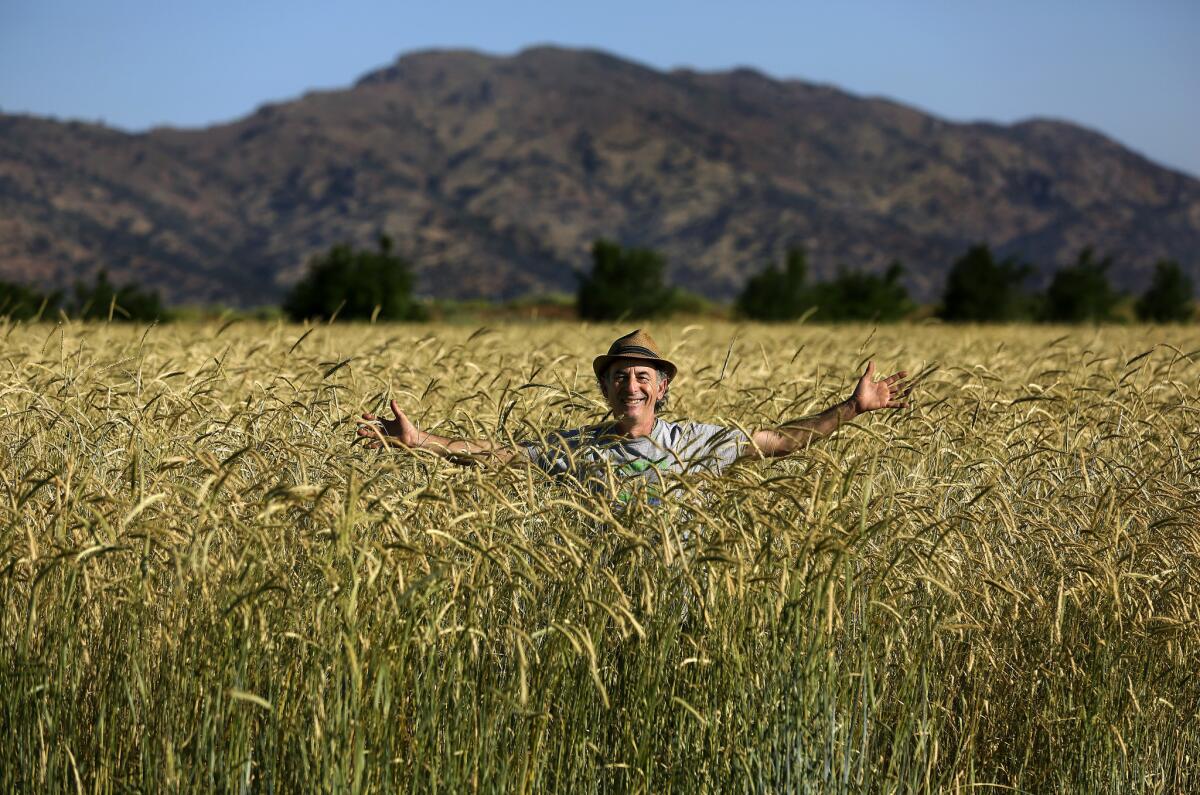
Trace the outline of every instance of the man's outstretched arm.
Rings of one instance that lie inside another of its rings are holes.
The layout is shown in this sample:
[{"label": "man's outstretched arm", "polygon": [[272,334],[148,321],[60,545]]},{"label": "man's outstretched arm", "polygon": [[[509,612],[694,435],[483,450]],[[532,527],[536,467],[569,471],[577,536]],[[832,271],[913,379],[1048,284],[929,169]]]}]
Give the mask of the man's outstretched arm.
[{"label": "man's outstretched arm", "polygon": [[507,464],[522,453],[519,449],[487,440],[453,439],[417,429],[393,399],[389,404],[394,417],[389,419],[365,412],[358,422],[357,436],[367,439],[367,447],[378,448],[386,446],[429,451],[458,463],[471,464],[483,461]]},{"label": "man's outstretched arm", "polygon": [[762,458],[783,456],[804,448],[835,433],[841,426],[852,421],[861,414],[882,409],[900,409],[909,407],[906,401],[912,386],[904,381],[909,373],[901,371],[879,381],[874,380],[875,370],[873,361],[868,364],[851,397],[826,409],[817,415],[790,421],[776,428],[756,431],[750,437],[750,444],[744,448],[743,458]]}]

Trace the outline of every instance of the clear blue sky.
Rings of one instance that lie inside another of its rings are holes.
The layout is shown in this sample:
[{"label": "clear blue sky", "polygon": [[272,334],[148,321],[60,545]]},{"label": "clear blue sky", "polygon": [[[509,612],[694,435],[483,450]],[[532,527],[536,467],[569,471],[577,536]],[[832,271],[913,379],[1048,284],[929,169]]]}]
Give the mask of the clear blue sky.
[{"label": "clear blue sky", "polygon": [[341,87],[409,50],[462,46],[505,55],[539,42],[599,48],[658,67],[688,66],[708,70],[747,64],[772,75],[830,83],[859,94],[887,96],[954,120],[1012,121],[1033,116],[1063,118],[1097,129],[1163,164],[1200,176],[1200,0],[1008,0],[892,0],[689,2],[534,2],[530,0],[479,2],[317,2],[309,0],[207,0],[0,0],[0,110],[90,120],[135,131],[156,125],[196,126],[237,118],[265,102],[296,97],[307,89]]}]

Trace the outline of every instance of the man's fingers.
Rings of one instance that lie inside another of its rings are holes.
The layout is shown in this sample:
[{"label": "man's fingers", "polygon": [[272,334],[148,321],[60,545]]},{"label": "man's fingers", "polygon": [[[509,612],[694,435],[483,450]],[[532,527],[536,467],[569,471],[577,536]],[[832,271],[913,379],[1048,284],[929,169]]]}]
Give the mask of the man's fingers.
[{"label": "man's fingers", "polygon": [[382,437],[377,426],[364,426],[357,429],[356,438],[351,444],[359,443],[360,442],[369,449],[376,449],[382,446]]},{"label": "man's fingers", "polygon": [[386,435],[382,426],[378,424],[367,424],[357,429],[357,435],[364,440],[364,446],[370,449],[379,449],[390,445],[390,437]]},{"label": "man's fingers", "polygon": [[402,411],[398,405],[395,399],[390,399],[390,407],[393,414],[395,418],[400,419],[407,419]]},{"label": "man's fingers", "polygon": [[902,379],[907,377],[908,374],[907,371],[900,371],[884,379],[886,383],[890,385]]},{"label": "man's fingers", "polygon": [[872,380],[875,372],[875,366],[873,360],[869,360],[867,364],[865,372],[863,377],[869,380]]}]

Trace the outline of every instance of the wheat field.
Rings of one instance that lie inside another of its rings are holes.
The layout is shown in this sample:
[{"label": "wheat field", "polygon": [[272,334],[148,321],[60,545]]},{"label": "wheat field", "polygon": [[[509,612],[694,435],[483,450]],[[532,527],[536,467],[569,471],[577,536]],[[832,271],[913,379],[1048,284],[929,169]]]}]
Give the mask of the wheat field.
[{"label": "wheat field", "polygon": [[667,417],[759,427],[814,412],[847,394],[864,362],[928,372],[909,411],[873,414],[806,452],[779,461],[740,464],[723,477],[681,480],[661,507],[574,491],[523,468],[463,467],[431,457],[354,445],[354,417],[395,397],[419,426],[447,434],[519,439],[596,420],[603,412],[589,362],[626,328],[549,323],[494,327],[236,324],[2,326],[0,437],[4,484],[0,521],[0,791],[477,792],[1192,792],[1200,790],[1200,332],[1193,328],[760,327],[708,322],[651,329],[680,368]]}]

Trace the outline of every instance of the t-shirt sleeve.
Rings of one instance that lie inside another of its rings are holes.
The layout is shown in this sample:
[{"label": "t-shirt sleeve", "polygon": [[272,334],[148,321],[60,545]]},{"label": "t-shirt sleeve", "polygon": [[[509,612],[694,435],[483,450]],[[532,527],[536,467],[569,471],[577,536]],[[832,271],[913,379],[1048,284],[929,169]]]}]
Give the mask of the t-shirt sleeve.
[{"label": "t-shirt sleeve", "polygon": [[534,466],[551,475],[556,475],[568,472],[571,446],[570,434],[558,431],[548,435],[542,439],[526,441],[519,444]]},{"label": "t-shirt sleeve", "polygon": [[735,462],[749,442],[747,435],[740,429],[702,423],[690,423],[686,429],[687,440],[685,445],[690,465],[719,472]]},{"label": "t-shirt sleeve", "polygon": [[539,468],[544,468],[543,463],[543,457],[544,446],[541,442],[528,441],[519,443],[518,447],[526,454],[533,465]]}]

